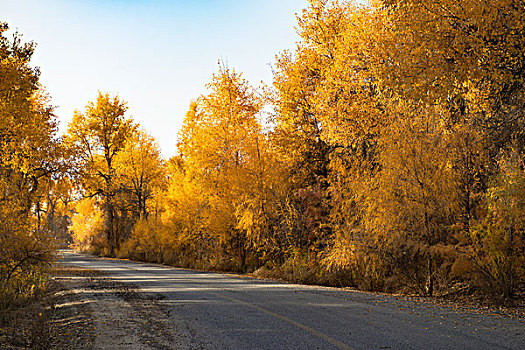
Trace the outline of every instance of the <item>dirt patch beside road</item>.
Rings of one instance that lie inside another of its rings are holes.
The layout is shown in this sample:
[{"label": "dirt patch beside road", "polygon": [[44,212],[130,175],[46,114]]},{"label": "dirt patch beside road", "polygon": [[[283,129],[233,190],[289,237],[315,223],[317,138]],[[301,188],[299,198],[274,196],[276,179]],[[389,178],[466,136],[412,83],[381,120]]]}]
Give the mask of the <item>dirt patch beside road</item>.
[{"label": "dirt patch beside road", "polygon": [[95,271],[77,267],[65,267],[59,265],[54,280],[64,288],[57,293],[57,297],[52,325],[55,335],[52,339],[52,349],[164,349],[185,348],[184,338],[173,333],[169,326],[169,313],[154,296],[142,293],[131,284],[125,284],[108,278],[104,275]]},{"label": "dirt patch beside road", "polygon": [[58,287],[54,295],[54,306],[52,316],[49,322],[50,332],[50,349],[92,349],[95,341],[95,334],[96,328],[91,305],[80,293],[77,293],[77,289],[83,287],[86,283],[102,276],[99,272],[82,268],[78,268],[57,266],[54,272],[53,283]]}]

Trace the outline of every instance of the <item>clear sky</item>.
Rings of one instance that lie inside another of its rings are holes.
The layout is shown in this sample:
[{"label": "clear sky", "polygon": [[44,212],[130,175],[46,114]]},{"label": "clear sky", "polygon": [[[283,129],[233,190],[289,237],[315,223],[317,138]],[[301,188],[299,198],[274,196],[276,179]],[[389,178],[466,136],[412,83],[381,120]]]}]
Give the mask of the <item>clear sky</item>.
[{"label": "clear sky", "polygon": [[205,87],[218,67],[218,59],[222,59],[256,86],[262,81],[271,84],[272,74],[269,65],[275,61],[275,55],[284,50],[294,48],[297,40],[295,15],[308,5],[307,0],[0,0],[0,20],[8,23],[12,29],[18,29],[27,41],[34,41],[38,44],[33,63],[41,68],[41,81],[50,94],[63,131],[67,126],[75,109],[84,110],[85,105],[96,98],[98,90],[115,94],[128,102],[130,115],[157,139],[165,155],[174,155],[176,137],[191,100],[206,92]]}]

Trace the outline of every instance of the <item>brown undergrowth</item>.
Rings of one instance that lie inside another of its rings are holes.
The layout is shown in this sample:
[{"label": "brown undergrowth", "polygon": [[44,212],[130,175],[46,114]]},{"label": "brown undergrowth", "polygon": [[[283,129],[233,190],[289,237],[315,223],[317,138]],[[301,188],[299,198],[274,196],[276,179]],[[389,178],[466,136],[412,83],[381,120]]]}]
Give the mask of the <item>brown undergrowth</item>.
[{"label": "brown undergrowth", "polygon": [[74,268],[58,266],[54,268],[48,281],[34,295],[31,299],[27,299],[24,303],[11,304],[0,311],[0,349],[5,350],[38,349],[90,349],[94,337],[93,333],[94,329],[90,315],[91,311],[89,307],[78,301],[74,293],[70,293],[60,281],[61,278],[72,278],[99,275],[99,272],[76,267]]}]

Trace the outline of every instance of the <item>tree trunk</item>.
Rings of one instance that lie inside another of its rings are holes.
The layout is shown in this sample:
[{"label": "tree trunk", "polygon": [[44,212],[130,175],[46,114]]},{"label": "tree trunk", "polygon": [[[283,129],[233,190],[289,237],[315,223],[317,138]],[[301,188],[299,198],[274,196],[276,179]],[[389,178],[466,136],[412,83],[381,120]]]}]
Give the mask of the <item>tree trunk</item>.
[{"label": "tree trunk", "polygon": [[433,296],[434,284],[434,279],[432,265],[432,258],[430,253],[429,252],[428,263],[428,272],[427,291],[427,295],[429,296]]},{"label": "tree trunk", "polygon": [[115,256],[115,245],[114,222],[114,209],[112,204],[107,201],[104,206],[105,212],[105,230],[109,251],[110,256],[113,257]]},{"label": "tree trunk", "polygon": [[507,267],[505,293],[505,297],[512,297],[514,290],[514,281],[513,258],[513,246],[514,230],[512,224],[509,226],[508,235],[507,258]]}]

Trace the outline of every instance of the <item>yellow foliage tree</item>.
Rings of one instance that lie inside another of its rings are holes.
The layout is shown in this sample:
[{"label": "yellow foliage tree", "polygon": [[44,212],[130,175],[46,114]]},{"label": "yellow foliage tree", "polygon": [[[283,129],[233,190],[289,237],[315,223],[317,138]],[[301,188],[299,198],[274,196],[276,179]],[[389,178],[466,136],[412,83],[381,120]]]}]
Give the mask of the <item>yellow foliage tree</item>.
[{"label": "yellow foliage tree", "polygon": [[[267,237],[265,228],[268,224],[266,205],[271,186],[272,158],[266,135],[262,131],[261,125],[258,119],[263,105],[263,100],[257,93],[240,75],[226,67],[222,67],[208,86],[210,93],[199,98],[191,107],[187,115],[179,137],[179,163],[182,169],[176,179],[184,178],[182,185],[171,185],[170,190],[187,194],[191,192],[197,193],[192,203],[189,212],[201,212],[202,223],[199,231],[202,238],[207,237],[224,250],[219,253],[230,258],[235,267],[245,269],[250,246],[262,246]],[[174,202],[183,203],[182,199],[175,192],[172,196]],[[196,227],[192,219],[185,228],[190,231],[190,227]]]},{"label": "yellow foliage tree", "polygon": [[129,196],[128,200],[132,215],[135,219],[142,218],[147,219],[151,210],[149,203],[156,191],[163,189],[166,181],[166,171],[164,161],[158,146],[153,138],[144,131],[137,130],[127,139],[123,148],[115,157],[114,164],[121,192]]},{"label": "yellow foliage tree", "polygon": [[39,84],[39,70],[30,66],[30,61],[34,47],[33,43],[23,44],[20,35],[15,33],[11,41],[6,36],[7,24],[0,24],[0,90],[0,305],[5,301],[4,297],[23,297],[32,292],[48,262],[52,259],[54,248],[47,231],[39,227],[36,217],[39,212],[37,204],[53,174],[58,171],[60,152],[59,141],[56,136],[56,121],[47,96]]},{"label": "yellow foliage tree", "polygon": [[104,232],[109,255],[113,256],[120,243],[119,231],[116,222],[116,198],[118,191],[117,170],[115,164],[115,160],[118,154],[124,149],[126,142],[137,128],[131,119],[125,117],[126,103],[117,97],[112,97],[108,94],[99,93],[96,102],[90,102],[86,107],[85,113],[76,111],[69,126],[66,140],[76,159],[76,169],[78,173],[78,178],[82,183],[82,188],[86,197],[98,197],[102,203],[101,207],[104,212]]},{"label": "yellow foliage tree", "polygon": [[105,247],[105,243],[101,236],[104,229],[104,219],[101,211],[98,207],[97,198],[86,198],[75,203],[75,213],[72,217],[71,230],[73,234],[74,245],[77,250],[84,251],[89,251],[94,252],[103,250]]}]

